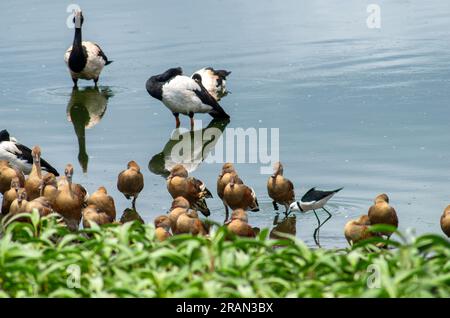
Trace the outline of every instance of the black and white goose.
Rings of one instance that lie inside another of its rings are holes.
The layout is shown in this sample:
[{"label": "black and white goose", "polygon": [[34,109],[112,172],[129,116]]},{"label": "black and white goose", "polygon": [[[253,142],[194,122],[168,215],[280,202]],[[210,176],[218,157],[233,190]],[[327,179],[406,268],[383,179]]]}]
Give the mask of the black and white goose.
[{"label": "black and white goose", "polygon": [[194,78],[195,74],[201,75],[202,83],[203,85],[210,94],[218,101],[220,101],[220,99],[228,94],[226,87],[226,77],[231,74],[231,71],[223,70],[216,70],[211,67],[205,67],[195,72],[190,78]]},{"label": "black and white goose", "polygon": [[172,68],[161,74],[150,77],[146,83],[146,89],[151,96],[161,101],[165,106],[171,110],[176,120],[176,127],[180,127],[179,114],[183,114],[189,116],[191,121],[191,129],[193,129],[194,123],[193,118],[195,113],[209,113],[213,118],[220,119],[228,119],[229,116],[202,84],[202,77],[198,74],[194,74],[193,78],[182,75],[183,70],[180,67],[176,68]]},{"label": "black and white goose", "polygon": [[98,44],[88,41],[82,41],[82,31],[81,31],[84,18],[81,11],[74,11],[75,36],[74,34],[73,46],[69,47],[65,54],[64,59],[68,67],[74,84],[75,89],[77,86],[78,79],[94,80],[95,86],[97,86],[100,74],[105,65],[112,63],[106,56]]},{"label": "black and white goose", "polygon": [[[6,160],[14,167],[15,167],[27,175],[31,173],[33,162],[33,158],[31,149],[19,143],[18,143],[16,139],[10,136],[7,130],[2,130],[0,133],[0,160]],[[42,170],[52,173],[56,176],[59,176],[57,170],[51,166],[48,162],[41,158],[40,161]]]},{"label": "black and white goose", "polygon": [[[318,237],[320,228],[332,217],[331,213],[325,208],[326,203],[338,192],[342,190],[343,188],[338,189],[330,191],[324,191],[318,190],[314,187],[307,191],[302,197],[300,201],[294,202],[289,206],[289,211],[300,211],[302,212],[313,211],[315,215],[318,222],[318,226],[315,230],[313,236],[316,244],[320,246]],[[316,212],[317,209],[322,209],[329,215],[322,223],[320,220]]]}]

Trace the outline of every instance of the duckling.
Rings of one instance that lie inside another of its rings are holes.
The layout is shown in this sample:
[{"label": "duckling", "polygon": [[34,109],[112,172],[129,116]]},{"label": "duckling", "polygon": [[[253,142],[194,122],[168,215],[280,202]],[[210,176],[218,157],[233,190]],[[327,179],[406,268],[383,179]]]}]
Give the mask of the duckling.
[{"label": "duckling", "polygon": [[[388,202],[389,198],[385,195],[378,195],[375,201],[376,203],[369,208],[368,215],[371,225],[380,224],[384,224],[391,225],[397,228],[398,226],[398,219],[397,214],[394,208],[390,206]],[[389,237],[393,233],[382,233]]]},{"label": "duckling", "polygon": [[40,189],[42,182],[43,177],[42,176],[40,161],[41,151],[39,146],[34,146],[32,150],[32,154],[33,162],[32,169],[28,178],[25,182],[25,189],[27,193],[28,199],[31,201],[40,196]]},{"label": "duckling", "polygon": [[93,222],[99,225],[102,225],[112,223],[114,220],[109,214],[100,210],[97,206],[93,204],[89,204],[87,207],[82,210],[83,224],[83,228],[90,228],[91,225],[90,222]]},{"label": "duckling", "polygon": [[55,175],[51,173],[48,173],[43,177],[42,182],[41,192],[40,196],[46,197],[52,206],[53,206],[56,197],[58,192],[57,184],[57,180]]},{"label": "duckling", "polygon": [[448,237],[450,237],[450,205],[448,206],[447,206],[443,213],[440,220],[441,228],[443,231],[447,236]]},{"label": "duckling", "polygon": [[11,167],[8,161],[6,160],[0,160],[0,193],[3,194],[8,191],[11,187],[11,183],[14,178],[18,178],[18,182],[22,188],[24,186],[25,178],[22,172],[17,169],[18,168]]},{"label": "duckling", "polygon": [[226,221],[228,220],[229,212],[229,208],[228,206],[225,202],[223,198],[226,185],[230,182],[231,176],[235,175],[235,183],[240,184],[244,184],[237,174],[237,173],[232,163],[225,163],[222,168],[222,170],[220,174],[219,175],[217,182],[217,191],[218,195],[222,201],[225,208],[226,215],[225,220]]},{"label": "duckling", "polygon": [[175,234],[179,234],[188,233],[195,235],[206,235],[207,231],[202,221],[198,218],[198,214],[195,210],[191,210],[183,214],[178,217],[176,226],[176,230]]},{"label": "duckling", "polygon": [[173,199],[179,196],[186,198],[189,202],[191,207],[195,209],[200,211],[203,215],[208,216],[210,215],[210,211],[206,203],[205,198],[212,198],[212,193],[208,190],[203,182],[192,177],[188,177],[188,171],[180,164],[178,164],[173,167],[169,176],[167,179],[167,188]]},{"label": "duckling", "polygon": [[97,191],[92,194],[87,201],[87,204],[96,206],[97,209],[105,213],[113,220],[115,220],[116,216],[116,210],[114,200],[112,197],[108,195],[106,188],[102,186],[103,187],[99,187]]},{"label": "duckling", "polygon": [[224,201],[231,209],[235,210],[237,209],[250,210],[253,212],[259,211],[259,205],[257,200],[256,195],[253,189],[243,184],[236,183],[236,179],[237,179],[235,175],[231,175],[230,182],[226,186],[224,190]]},{"label": "duckling", "polygon": [[5,192],[3,196],[1,213],[4,215],[8,214],[10,210],[11,205],[16,198],[17,200],[20,187],[20,182],[18,177],[14,177],[11,182],[11,185],[9,190]]},{"label": "duckling", "polygon": [[124,194],[127,199],[133,198],[132,203],[132,207],[135,211],[136,208],[135,205],[137,197],[144,187],[144,179],[139,166],[135,161],[130,161],[127,166],[127,170],[122,171],[118,176],[117,187],[120,192]]},{"label": "duckling", "polygon": [[368,231],[369,226],[371,225],[369,217],[366,215],[361,215],[358,219],[347,222],[344,228],[344,234],[346,239],[351,246],[356,243],[367,239],[376,236],[372,232]]},{"label": "duckling", "polygon": [[106,56],[98,44],[88,41],[82,41],[82,25],[85,20],[81,11],[76,11],[74,14],[75,34],[74,36],[73,45],[69,47],[64,56],[64,59],[68,67],[74,84],[74,88],[77,88],[78,79],[93,80],[96,88],[100,74],[104,67],[112,62]]},{"label": "duckling", "polygon": [[245,237],[255,237],[256,235],[255,231],[254,230],[248,223],[248,217],[246,212],[242,209],[237,209],[232,212],[232,213],[230,221],[227,222],[227,227],[230,232],[233,233],[238,236]]},{"label": "duckling", "polygon": [[283,167],[280,161],[274,164],[274,171],[273,175],[269,177],[267,184],[268,193],[273,202],[274,209],[278,211],[278,204],[282,204],[285,208],[285,213],[287,214],[290,206],[295,200],[295,196],[293,183],[288,179],[283,176]]},{"label": "duckling", "polygon": [[71,164],[67,164],[65,171],[65,176],[62,176],[58,183],[58,193],[55,199],[54,206],[54,210],[63,216],[67,224],[70,229],[78,229],[82,216],[82,209],[84,205],[85,201],[86,193],[84,189],[79,185],[72,183],[73,170],[73,166]]},{"label": "duckling", "polygon": [[171,228],[171,222],[168,216],[162,215],[164,216],[159,216],[155,218],[154,222],[155,228],[155,236],[157,240],[161,242],[172,236],[169,231]]}]

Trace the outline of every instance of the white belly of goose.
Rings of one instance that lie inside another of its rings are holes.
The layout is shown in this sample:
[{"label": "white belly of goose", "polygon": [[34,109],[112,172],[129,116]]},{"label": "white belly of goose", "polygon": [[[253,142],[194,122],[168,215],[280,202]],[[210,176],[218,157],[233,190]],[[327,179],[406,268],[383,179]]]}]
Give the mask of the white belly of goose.
[{"label": "white belly of goose", "polygon": [[[98,46],[94,43],[89,41],[83,41],[82,44],[87,54],[87,62],[84,68],[80,73],[76,73],[69,69],[72,76],[74,78],[89,80],[92,80],[98,78],[100,74],[106,63],[106,61],[99,54],[100,50]],[[64,59],[68,67],[69,56],[72,50],[72,46],[70,46],[65,54]]]}]

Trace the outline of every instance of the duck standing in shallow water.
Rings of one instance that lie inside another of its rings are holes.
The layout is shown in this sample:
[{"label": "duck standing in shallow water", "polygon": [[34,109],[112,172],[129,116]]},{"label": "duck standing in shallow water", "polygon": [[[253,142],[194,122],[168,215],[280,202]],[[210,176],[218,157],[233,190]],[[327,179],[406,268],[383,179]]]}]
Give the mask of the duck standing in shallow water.
[{"label": "duck standing in shallow water", "polygon": [[442,215],[440,220],[441,228],[448,238],[449,236],[450,238],[450,205],[448,206],[447,206]]},{"label": "duck standing in shallow water", "polygon": [[274,209],[278,211],[278,204],[282,204],[285,208],[285,213],[287,214],[289,207],[295,200],[295,196],[293,183],[288,179],[283,176],[283,167],[280,162],[276,162],[274,166],[274,171],[273,175],[269,177],[267,184],[268,193],[273,202]]},{"label": "duck standing in shallow water", "polygon": [[190,78],[194,78],[195,73],[196,74],[200,75],[202,84],[209,93],[212,96],[217,100],[215,101],[220,101],[220,99],[228,94],[226,87],[226,77],[231,74],[231,71],[223,70],[216,70],[211,67],[207,67],[199,70],[194,73]]},{"label": "duck standing in shallow water", "polygon": [[[0,160],[4,160],[8,161],[11,166],[16,168],[22,172],[26,175],[30,174],[32,167],[33,161],[32,150],[26,146],[22,145],[14,138],[10,136],[7,130],[2,130],[0,133]],[[40,165],[42,170],[52,173],[56,176],[59,176],[58,172],[48,162],[41,158],[40,159]]]},{"label": "duck standing in shallow water", "polygon": [[[369,208],[368,215],[371,225],[380,224],[384,224],[393,226],[397,228],[399,223],[396,211],[389,203],[389,197],[385,194],[381,194],[376,197],[374,201],[374,205]],[[389,237],[393,234],[388,232],[382,233]]]},{"label": "duck standing in shallow water", "polygon": [[133,196],[132,205],[133,210],[136,210],[136,201],[138,196],[144,187],[144,180],[143,175],[140,171],[139,165],[134,161],[130,161],[127,165],[127,169],[121,172],[118,176],[117,187],[120,192],[123,193],[126,198],[129,199]]},{"label": "duck standing in shallow water", "polygon": [[248,210],[255,212],[259,211],[259,205],[254,190],[244,184],[240,184],[236,182],[238,176],[234,175],[231,175],[230,182],[226,186],[224,190],[224,194],[223,199],[226,205],[230,207],[233,210],[239,209]]},{"label": "duck standing in shallow water", "polygon": [[203,215],[208,216],[210,215],[210,211],[206,203],[206,198],[212,198],[211,192],[206,188],[205,184],[201,181],[192,177],[188,177],[188,173],[186,169],[180,164],[178,164],[173,167],[169,176],[167,179],[167,188],[173,199],[181,196],[185,198],[189,201],[191,207],[201,212]]},{"label": "duck standing in shallow water", "polygon": [[345,237],[349,244],[353,245],[354,244],[372,237],[374,237],[374,234],[368,230],[370,223],[369,217],[366,215],[361,215],[358,219],[347,222],[344,228],[344,233]]},{"label": "duck standing in shallow water", "polygon": [[81,11],[74,11],[75,36],[74,34],[73,46],[69,47],[65,54],[64,59],[68,67],[74,84],[74,88],[77,88],[78,79],[94,80],[95,86],[97,86],[100,74],[105,65],[109,65],[113,61],[109,61],[98,44],[88,41],[82,41],[82,25],[85,20]]},{"label": "duck standing in shallow water", "polygon": [[169,108],[175,117],[176,123],[176,128],[180,127],[179,113],[190,117],[191,129],[195,128],[193,118],[195,113],[209,113],[213,118],[224,119],[228,119],[229,116],[202,84],[202,77],[198,74],[194,74],[192,78],[182,75],[182,70],[179,66],[178,68],[172,68],[161,74],[150,77],[146,83],[146,89],[151,96],[161,101],[168,108]]},{"label": "duck standing in shallow water", "polygon": [[230,181],[232,176],[236,177],[235,178],[235,183],[239,184],[243,184],[243,182],[239,177],[232,163],[225,163],[222,168],[222,170],[220,174],[219,175],[217,182],[217,192],[219,197],[222,201],[225,208],[226,215],[225,220],[226,221],[228,220],[229,212],[229,208],[227,204],[225,203],[224,198],[224,191],[226,186]]}]

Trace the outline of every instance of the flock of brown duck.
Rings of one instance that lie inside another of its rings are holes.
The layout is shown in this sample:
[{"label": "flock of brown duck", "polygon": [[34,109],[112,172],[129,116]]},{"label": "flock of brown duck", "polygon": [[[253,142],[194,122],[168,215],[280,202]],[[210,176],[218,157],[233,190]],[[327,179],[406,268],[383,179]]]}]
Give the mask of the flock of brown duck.
[{"label": "flock of brown duck", "polygon": [[[4,160],[0,161],[0,191],[3,196],[1,212],[6,220],[20,213],[30,213],[36,209],[42,217],[53,212],[59,214],[70,229],[77,230],[81,222],[85,228],[91,227],[91,221],[100,225],[116,222],[116,209],[114,200],[108,193],[105,187],[101,187],[90,195],[83,186],[72,182],[73,168],[71,164],[67,164],[64,175],[58,178],[52,173],[43,174],[40,163],[41,149],[36,145],[32,150],[33,166],[27,179],[22,172]],[[171,207],[167,214],[156,217],[154,223],[156,230],[155,234],[158,240],[162,241],[173,235],[187,233],[195,235],[208,235],[210,225],[199,218],[198,211],[207,217],[211,214],[205,200],[213,196],[202,181],[189,176],[183,165],[179,164],[173,167],[167,180],[167,189],[173,199]],[[260,230],[249,225],[247,211],[259,211],[258,201],[252,188],[243,183],[232,163],[225,163],[217,181],[217,194],[222,201],[226,212],[225,224],[229,231],[239,236],[255,237]],[[389,198],[385,193],[376,197],[367,214],[345,224],[344,234],[348,242],[352,244],[371,237],[385,235],[389,237],[392,233],[373,233],[368,230],[369,225],[386,224],[397,227],[398,219],[396,211],[389,203]],[[274,165],[274,174],[270,176],[267,185],[268,193],[276,209],[278,204],[283,205],[286,209],[286,214],[290,213],[290,207],[296,202],[293,183],[283,176],[283,166],[279,162]],[[126,169],[118,175],[117,188],[128,199],[132,199],[132,207],[135,212],[137,199],[144,186],[144,179],[137,162],[130,161]],[[441,226],[444,233],[450,237],[450,205],[445,209],[441,219]],[[233,210],[229,219],[229,209]]]}]

